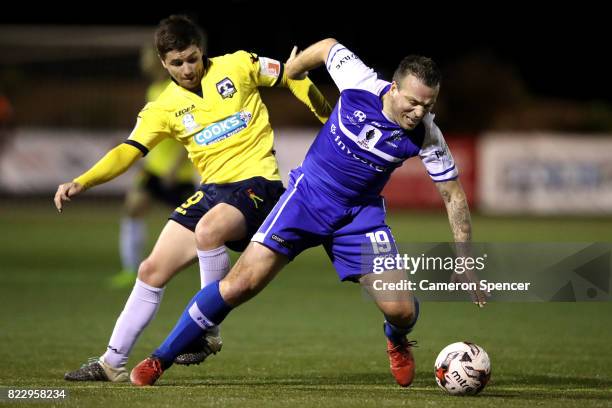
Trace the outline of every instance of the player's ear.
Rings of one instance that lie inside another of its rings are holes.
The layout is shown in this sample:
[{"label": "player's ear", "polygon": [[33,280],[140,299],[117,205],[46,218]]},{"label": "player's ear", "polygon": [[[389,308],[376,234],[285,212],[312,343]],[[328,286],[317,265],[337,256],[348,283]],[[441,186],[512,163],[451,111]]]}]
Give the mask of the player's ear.
[{"label": "player's ear", "polygon": [[397,81],[392,81],[390,89],[392,96],[396,96],[398,92],[398,86],[396,82]]},{"label": "player's ear", "polygon": [[161,55],[157,54],[158,57],[161,63],[165,70],[166,69],[167,69],[166,63],[165,62]]}]

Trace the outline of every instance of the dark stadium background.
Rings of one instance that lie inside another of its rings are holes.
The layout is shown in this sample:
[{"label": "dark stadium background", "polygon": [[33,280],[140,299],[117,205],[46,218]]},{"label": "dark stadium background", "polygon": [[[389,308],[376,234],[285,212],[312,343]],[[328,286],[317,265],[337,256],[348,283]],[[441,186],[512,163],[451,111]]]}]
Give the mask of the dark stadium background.
[{"label": "dark stadium background", "polygon": [[194,16],[210,37],[209,51],[213,55],[237,49],[253,49],[270,56],[284,57],[293,43],[302,47],[321,38],[332,36],[352,47],[372,65],[391,72],[400,56],[414,52],[429,55],[445,66],[465,55],[482,53],[515,67],[530,89],[537,94],[583,100],[597,99],[612,102],[612,82],[609,75],[612,62],[605,51],[609,41],[609,23],[605,10],[594,2],[581,2],[580,7],[561,4],[547,5],[530,2],[504,2],[493,5],[405,3],[385,0],[370,4],[354,2],[262,2],[233,0],[220,2],[205,2],[196,6],[178,6],[173,4],[123,13],[116,3],[95,3],[90,11],[83,8],[57,7],[45,12],[38,10],[26,10],[21,4],[14,4],[15,11],[0,14],[0,24],[83,25],[130,25],[153,26],[170,13],[183,13]]}]

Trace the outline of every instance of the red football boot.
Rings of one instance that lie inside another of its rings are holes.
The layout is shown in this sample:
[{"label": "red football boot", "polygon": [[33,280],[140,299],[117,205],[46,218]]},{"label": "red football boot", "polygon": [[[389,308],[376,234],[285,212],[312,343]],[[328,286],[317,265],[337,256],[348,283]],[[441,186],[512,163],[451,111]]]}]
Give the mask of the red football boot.
[{"label": "red football boot", "polygon": [[387,338],[387,351],[389,358],[391,371],[398,384],[403,387],[409,386],[413,381],[415,374],[415,363],[411,348],[417,343],[413,341],[406,340],[399,344],[394,344]]},{"label": "red football boot", "polygon": [[133,384],[139,386],[152,386],[162,374],[164,370],[162,366],[161,360],[155,357],[149,357],[142,361],[131,370],[130,379]]}]

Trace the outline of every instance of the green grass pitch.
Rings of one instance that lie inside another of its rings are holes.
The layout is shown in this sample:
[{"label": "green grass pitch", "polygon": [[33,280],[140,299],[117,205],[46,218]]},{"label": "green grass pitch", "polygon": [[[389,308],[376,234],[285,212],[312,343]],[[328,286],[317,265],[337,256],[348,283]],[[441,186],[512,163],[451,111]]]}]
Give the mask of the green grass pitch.
[{"label": "green grass pitch", "polygon": [[[37,388],[68,388],[68,400],[36,406],[223,407],[256,407],[299,406],[333,407],[458,406],[483,407],[499,406],[612,407],[612,303],[494,303],[481,310],[468,303],[423,303],[420,321],[411,338],[420,341],[415,353],[418,375],[412,387],[405,389],[396,386],[388,370],[381,315],[354,284],[339,283],[322,249],[309,250],[286,268],[260,295],[231,314],[223,325],[224,351],[197,367],[172,367],[153,388],[137,388],[127,384],[89,383],[68,383],[63,380],[63,373],[102,353],[129,291],[107,289],[106,279],[118,270],[117,234],[120,209],[116,202],[75,201],[59,216],[48,202],[8,202],[0,204],[0,387]],[[475,241],[612,241],[612,218],[514,218],[473,216]],[[492,380],[481,395],[474,397],[449,397],[436,387],[432,366],[437,353],[449,343],[468,339],[483,346],[492,358]],[[198,269],[191,267],[169,284],[159,313],[133,350],[129,368],[148,355],[164,338],[199,285]],[[398,241],[447,241],[451,237],[444,213],[440,213],[394,213],[389,220]],[[151,240],[163,225],[167,210],[157,209],[148,217]],[[10,406],[26,406],[25,401]]]}]

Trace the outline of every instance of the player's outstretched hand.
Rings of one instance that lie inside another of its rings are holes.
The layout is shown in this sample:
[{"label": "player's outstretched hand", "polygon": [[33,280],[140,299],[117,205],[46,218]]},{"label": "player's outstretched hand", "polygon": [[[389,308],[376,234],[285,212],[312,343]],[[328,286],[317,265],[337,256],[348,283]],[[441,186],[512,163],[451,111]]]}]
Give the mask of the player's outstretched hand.
[{"label": "player's outstretched hand", "polygon": [[474,270],[468,270],[460,274],[455,272],[451,276],[451,282],[458,283],[468,283],[475,284],[476,288],[477,289],[469,292],[471,300],[474,304],[480,308],[483,308],[486,304],[488,299],[491,295],[487,291],[480,289],[480,280],[476,274]]},{"label": "player's outstretched hand", "polygon": [[287,75],[290,79],[299,80],[305,79],[309,72],[301,72],[294,71],[294,66],[293,62],[298,55],[299,54],[297,46],[294,46],[291,52],[289,57],[285,63],[285,67]]},{"label": "player's outstretched hand", "polygon": [[75,196],[80,193],[84,190],[83,186],[77,183],[73,182],[70,182],[59,185],[54,198],[54,203],[59,213],[61,213],[63,208],[63,203],[71,201],[71,197]]}]

